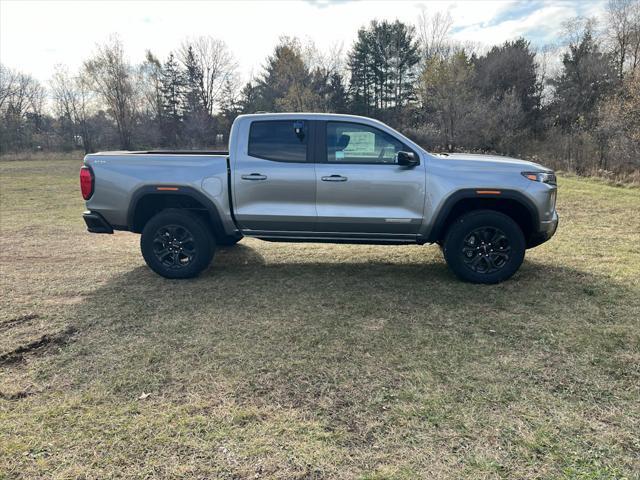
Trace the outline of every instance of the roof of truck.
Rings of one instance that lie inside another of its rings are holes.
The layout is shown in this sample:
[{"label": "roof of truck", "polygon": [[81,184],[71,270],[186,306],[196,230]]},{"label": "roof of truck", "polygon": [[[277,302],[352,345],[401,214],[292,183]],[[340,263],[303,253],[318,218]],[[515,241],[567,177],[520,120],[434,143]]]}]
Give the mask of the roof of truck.
[{"label": "roof of truck", "polygon": [[362,122],[366,122],[383,123],[375,119],[368,117],[347,114],[308,112],[284,112],[280,113],[264,112],[260,112],[258,113],[241,115],[237,118],[250,118],[273,119],[295,119],[300,118],[322,120],[356,120]]}]

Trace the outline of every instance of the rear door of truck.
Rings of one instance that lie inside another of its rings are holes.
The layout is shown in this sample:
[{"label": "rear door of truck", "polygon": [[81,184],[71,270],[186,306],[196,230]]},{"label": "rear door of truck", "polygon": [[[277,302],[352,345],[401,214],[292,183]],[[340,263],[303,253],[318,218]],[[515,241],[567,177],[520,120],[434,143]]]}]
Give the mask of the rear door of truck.
[{"label": "rear door of truck", "polygon": [[232,174],[235,217],[240,228],[247,234],[257,234],[261,232],[311,232],[315,230],[316,216],[316,178],[312,152],[312,138],[313,122],[303,119],[257,119],[251,119],[250,125],[243,125],[235,151],[236,156],[233,162]]}]

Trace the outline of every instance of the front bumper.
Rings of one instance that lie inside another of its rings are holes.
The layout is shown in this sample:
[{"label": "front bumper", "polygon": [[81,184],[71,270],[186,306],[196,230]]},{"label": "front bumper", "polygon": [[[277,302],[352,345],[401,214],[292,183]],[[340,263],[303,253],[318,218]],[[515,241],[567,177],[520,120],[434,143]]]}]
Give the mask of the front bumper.
[{"label": "front bumper", "polygon": [[113,234],[114,230],[113,228],[99,213],[90,211],[85,211],[83,214],[83,218],[87,226],[87,228],[90,233],[94,233]]},{"label": "front bumper", "polygon": [[533,233],[527,243],[527,248],[531,248],[539,245],[547,241],[556,233],[559,221],[558,213],[554,211],[553,215],[551,220],[547,221],[540,222],[538,231]]}]

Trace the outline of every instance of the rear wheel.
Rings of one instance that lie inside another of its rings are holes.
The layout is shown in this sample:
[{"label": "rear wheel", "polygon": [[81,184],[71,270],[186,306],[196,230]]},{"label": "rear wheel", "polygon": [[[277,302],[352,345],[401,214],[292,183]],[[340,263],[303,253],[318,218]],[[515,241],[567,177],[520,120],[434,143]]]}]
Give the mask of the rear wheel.
[{"label": "rear wheel", "polygon": [[210,264],[215,248],[215,241],[207,227],[198,216],[186,210],[171,209],[160,212],[148,221],[143,230],[141,238],[141,248],[142,254],[148,266],[162,277],[175,279],[195,277]]},{"label": "rear wheel", "polygon": [[448,265],[455,274],[463,280],[475,283],[493,284],[501,282],[511,277],[519,268],[523,261],[526,247],[523,233],[518,225],[509,217],[499,212],[487,210],[469,212],[457,219],[450,227],[443,243],[443,253]]}]

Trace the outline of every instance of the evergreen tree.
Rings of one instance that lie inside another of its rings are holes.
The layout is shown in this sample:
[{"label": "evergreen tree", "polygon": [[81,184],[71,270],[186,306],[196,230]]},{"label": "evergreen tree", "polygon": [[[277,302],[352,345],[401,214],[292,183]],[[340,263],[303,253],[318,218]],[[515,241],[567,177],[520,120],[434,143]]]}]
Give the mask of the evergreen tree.
[{"label": "evergreen tree", "polygon": [[345,86],[343,77],[337,72],[333,72],[330,76],[328,86],[328,109],[330,112],[341,113],[348,113],[348,99],[347,90]]},{"label": "evergreen tree", "polygon": [[245,85],[241,90],[240,95],[239,106],[240,112],[245,114],[257,112],[259,110],[258,106],[259,100],[260,102],[258,88],[253,82],[249,81]]},{"label": "evergreen tree", "polygon": [[372,82],[371,53],[372,42],[370,38],[370,33],[365,27],[358,29],[357,39],[348,57],[348,67],[350,74],[350,85],[351,107],[354,113],[366,115],[370,115],[372,103],[371,80]]},{"label": "evergreen tree", "polygon": [[376,115],[393,108],[397,113],[410,101],[415,98],[414,85],[417,73],[416,67],[419,61],[418,45],[415,36],[415,28],[400,22],[372,21],[368,28],[361,28],[358,32],[358,37],[349,55],[348,63],[351,79],[351,90],[352,108],[359,113],[367,115]]},{"label": "evergreen tree", "polygon": [[276,47],[273,54],[268,60],[263,74],[258,81],[258,97],[257,104],[260,110],[273,111],[316,111],[320,109],[322,104],[321,97],[312,87],[312,77],[302,55],[301,49],[297,41],[285,37]]},{"label": "evergreen tree", "polygon": [[204,106],[201,94],[203,79],[203,75],[194,55],[193,48],[189,45],[184,64],[184,104],[185,116],[198,115],[204,110]]},{"label": "evergreen tree", "polygon": [[597,118],[597,111],[596,107],[599,101],[612,91],[616,84],[616,75],[611,56],[601,51],[598,45],[594,40],[591,32],[588,28],[578,43],[572,43],[569,47],[569,51],[563,55],[563,67],[560,76],[551,82],[555,87],[555,98],[553,108],[556,114],[556,121],[564,129],[569,131],[577,129],[590,129],[595,125]]},{"label": "evergreen tree", "polygon": [[184,112],[184,102],[185,84],[184,75],[179,66],[173,54],[171,53],[162,68],[160,90],[162,99],[161,130],[163,135],[163,139],[168,145],[177,146],[180,142],[182,136]]},{"label": "evergreen tree", "polygon": [[527,114],[531,113],[537,104],[536,93],[536,67],[535,54],[530,48],[530,43],[522,38],[512,41],[508,41],[500,46],[494,46],[486,55],[473,59],[476,73],[474,84],[484,98],[502,101],[510,91],[519,99],[523,111]]},{"label": "evergreen tree", "polygon": [[204,147],[211,143],[214,137],[213,124],[212,119],[205,106],[202,96],[204,77],[200,66],[197,60],[192,46],[188,46],[183,59],[184,71],[184,107],[183,122],[184,128],[183,133],[184,139],[191,147]]},{"label": "evergreen tree", "polygon": [[228,140],[229,135],[232,123],[241,111],[241,105],[236,86],[230,79],[227,79],[223,85],[221,95],[218,128],[219,133],[222,133],[225,139]]}]

